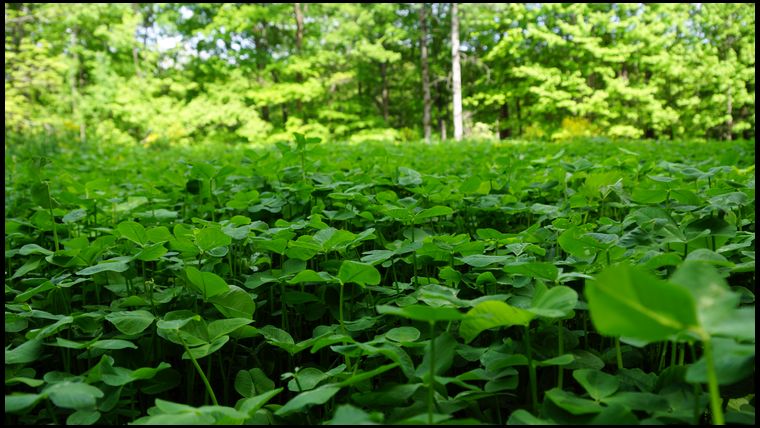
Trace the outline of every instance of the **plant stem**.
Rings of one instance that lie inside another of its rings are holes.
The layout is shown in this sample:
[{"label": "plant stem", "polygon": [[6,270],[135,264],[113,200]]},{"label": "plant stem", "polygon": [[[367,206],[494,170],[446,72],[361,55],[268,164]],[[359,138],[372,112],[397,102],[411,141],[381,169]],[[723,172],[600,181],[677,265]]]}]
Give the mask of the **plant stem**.
[{"label": "plant stem", "polygon": [[[564,353],[563,332],[562,321],[560,320],[558,323],[558,356],[560,356]],[[563,384],[563,366],[558,366],[558,372],[557,387],[562,390]]]},{"label": "plant stem", "polygon": [[57,233],[57,229],[55,220],[52,207],[52,200],[50,194],[50,189],[49,182],[46,181],[47,191],[48,195],[49,211],[51,218],[52,225],[53,229],[54,241],[56,251],[59,251],[59,239]]},{"label": "plant stem", "polygon": [[711,339],[706,333],[703,333],[702,337],[704,349],[704,355],[706,363],[708,382],[708,387],[710,395],[710,401],[712,417],[712,423],[715,425],[725,425],[722,407],[722,400],[719,392],[717,374],[715,369],[712,346]]},{"label": "plant stem", "polygon": [[535,365],[534,365],[532,357],[532,351],[530,341],[529,325],[524,327],[525,337],[525,343],[528,361],[529,379],[530,384],[531,400],[532,409],[533,413],[536,413],[538,409],[537,386]]},{"label": "plant stem", "polygon": [[435,322],[433,321],[429,321],[430,329],[430,362],[428,392],[428,424],[433,424],[434,391],[435,359],[435,343],[434,328]]},{"label": "plant stem", "polygon": [[[340,284],[339,301],[339,319],[340,325],[344,335],[348,335],[348,333],[344,323],[343,312],[344,287],[344,284],[341,280]],[[348,355],[344,355],[347,369],[350,370],[351,366],[350,362],[350,358]],[[344,339],[343,343],[345,346],[346,342]]]},{"label": "plant stem", "polygon": [[206,376],[196,360],[185,343],[180,334],[177,334],[184,348],[187,353],[200,376],[205,385],[207,391],[214,405],[219,405],[215,395]]},{"label": "plant stem", "polygon": [[624,369],[623,364],[622,355],[621,351],[620,342],[620,338],[616,336],[615,340],[616,356],[617,360],[617,364],[618,370]]}]

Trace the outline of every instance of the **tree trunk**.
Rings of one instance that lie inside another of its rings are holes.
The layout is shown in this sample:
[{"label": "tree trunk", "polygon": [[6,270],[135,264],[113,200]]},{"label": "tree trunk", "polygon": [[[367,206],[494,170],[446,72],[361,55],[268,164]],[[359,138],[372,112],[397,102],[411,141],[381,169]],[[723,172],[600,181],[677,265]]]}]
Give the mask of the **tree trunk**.
[{"label": "tree trunk", "polygon": [[521,115],[520,102],[519,98],[517,99],[516,100],[516,110],[517,120],[518,136],[522,136],[521,123]]},{"label": "tree trunk", "polygon": [[727,113],[728,117],[727,122],[727,128],[726,139],[731,142],[732,138],[733,116],[732,93],[731,90],[731,86],[730,81],[728,85],[727,96]]},{"label": "tree trunk", "polygon": [[423,123],[424,137],[426,142],[429,143],[431,136],[431,102],[428,65],[428,57],[426,41],[427,33],[425,13],[425,4],[422,3],[419,10],[419,21],[421,29],[420,45],[421,57],[422,80],[423,98]]},{"label": "tree trunk", "polygon": [[436,102],[438,121],[438,126],[442,141],[446,140],[447,136],[445,119],[443,109],[443,97],[440,82],[436,84]]},{"label": "tree trunk", "polygon": [[382,79],[382,107],[383,115],[384,119],[387,123],[389,119],[389,93],[387,75],[387,68],[388,62],[386,61],[380,64],[380,71]]},{"label": "tree trunk", "polygon": [[[301,56],[304,25],[304,18],[300,3],[294,3],[294,8],[296,23],[296,44],[297,54]],[[296,109],[299,114],[299,116],[302,111],[302,102],[300,98],[296,100]],[[296,73],[296,81],[301,84],[303,80],[301,73]]]},{"label": "tree trunk", "polygon": [[511,135],[511,129],[509,126],[509,107],[507,102],[505,102],[500,106],[499,119],[500,128],[499,131],[499,136],[500,140],[508,139]]},{"label": "tree trunk", "polygon": [[142,75],[140,70],[139,61],[138,49],[137,47],[133,47],[132,52],[134,65],[135,69],[135,73],[138,78],[142,78]]},{"label": "tree trunk", "polygon": [[451,29],[452,51],[452,80],[453,112],[454,138],[459,142],[462,138],[463,133],[462,112],[461,76],[460,67],[459,40],[459,27],[458,8],[456,3],[451,3]]}]

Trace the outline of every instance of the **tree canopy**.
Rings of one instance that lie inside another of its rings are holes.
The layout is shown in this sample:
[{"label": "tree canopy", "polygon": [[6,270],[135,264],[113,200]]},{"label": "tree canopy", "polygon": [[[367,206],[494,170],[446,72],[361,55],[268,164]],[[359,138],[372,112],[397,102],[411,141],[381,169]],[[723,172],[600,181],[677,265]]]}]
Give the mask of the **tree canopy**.
[{"label": "tree canopy", "polygon": [[[420,43],[425,40],[432,137],[453,136],[451,3],[340,4],[236,3],[216,4],[5,4],[5,104],[6,138],[30,133],[61,134],[116,143],[237,142],[273,142],[290,139],[295,132],[336,140],[407,140],[423,138],[424,90]],[[541,138],[554,140],[579,136],[603,136],[617,138],[754,138],[754,27],[755,4],[492,4],[460,4],[458,10],[464,133],[469,138]]]}]

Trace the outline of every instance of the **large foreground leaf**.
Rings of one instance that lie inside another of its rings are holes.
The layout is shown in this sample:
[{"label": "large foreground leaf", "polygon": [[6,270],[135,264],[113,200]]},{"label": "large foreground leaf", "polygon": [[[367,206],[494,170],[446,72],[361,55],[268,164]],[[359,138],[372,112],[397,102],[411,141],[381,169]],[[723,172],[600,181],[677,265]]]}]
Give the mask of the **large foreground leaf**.
[{"label": "large foreground leaf", "polygon": [[585,291],[593,324],[600,333],[611,336],[624,336],[647,342],[662,341],[673,335],[698,325],[695,308],[695,302],[691,294],[684,288],[659,279],[638,268],[623,264],[609,267],[602,272],[593,280],[587,280]]}]

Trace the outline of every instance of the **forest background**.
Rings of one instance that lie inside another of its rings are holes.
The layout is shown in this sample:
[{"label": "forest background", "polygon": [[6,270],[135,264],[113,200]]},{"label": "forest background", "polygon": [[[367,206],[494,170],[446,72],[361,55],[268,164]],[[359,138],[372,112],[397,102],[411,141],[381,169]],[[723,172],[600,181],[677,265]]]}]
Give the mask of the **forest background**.
[{"label": "forest background", "polygon": [[452,138],[452,36],[458,35],[464,138],[558,140],[580,137],[670,139],[753,139],[754,135],[755,4],[461,4],[454,15],[452,4],[298,4],[35,4],[5,4],[5,142],[36,136],[124,144],[140,143],[157,146],[210,141],[233,143],[288,141],[295,131],[328,141],[401,141]]}]

